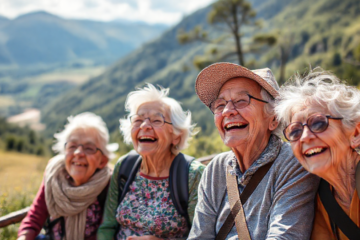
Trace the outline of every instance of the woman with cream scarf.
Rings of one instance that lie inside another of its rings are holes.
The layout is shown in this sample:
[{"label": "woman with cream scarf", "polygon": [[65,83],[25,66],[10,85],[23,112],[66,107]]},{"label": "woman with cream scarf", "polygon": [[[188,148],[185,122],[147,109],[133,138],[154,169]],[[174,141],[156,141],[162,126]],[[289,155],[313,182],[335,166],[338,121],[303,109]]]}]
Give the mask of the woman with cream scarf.
[{"label": "woman with cream scarf", "polygon": [[46,235],[56,240],[60,239],[73,240],[95,240],[97,230],[102,220],[104,198],[106,197],[107,188],[111,174],[111,170],[107,165],[108,161],[112,156],[112,146],[108,145],[109,135],[106,125],[100,117],[92,113],[83,113],[74,117],[70,116],[68,119],[68,123],[63,131],[54,135],[56,142],[52,149],[59,154],[50,160],[45,170],[43,182],[29,212],[22,222],[18,232],[18,240],[22,240],[45,239],[37,237],[47,218],[50,219],[49,233]]}]

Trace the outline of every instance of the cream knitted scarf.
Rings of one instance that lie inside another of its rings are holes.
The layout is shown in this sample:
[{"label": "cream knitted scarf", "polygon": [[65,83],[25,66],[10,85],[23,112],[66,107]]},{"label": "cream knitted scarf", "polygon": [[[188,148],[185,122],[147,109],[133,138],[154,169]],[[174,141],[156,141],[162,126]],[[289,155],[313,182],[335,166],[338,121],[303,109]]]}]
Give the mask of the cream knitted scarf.
[{"label": "cream knitted scarf", "polygon": [[111,171],[107,166],[97,172],[90,178],[88,182],[79,186],[72,186],[67,178],[68,174],[65,168],[65,155],[57,155],[50,160],[45,171],[45,199],[48,211],[51,217],[55,219],[62,216],[65,217],[66,240],[83,240],[85,231],[87,208],[93,203],[94,203],[97,197],[107,185],[111,175]]}]

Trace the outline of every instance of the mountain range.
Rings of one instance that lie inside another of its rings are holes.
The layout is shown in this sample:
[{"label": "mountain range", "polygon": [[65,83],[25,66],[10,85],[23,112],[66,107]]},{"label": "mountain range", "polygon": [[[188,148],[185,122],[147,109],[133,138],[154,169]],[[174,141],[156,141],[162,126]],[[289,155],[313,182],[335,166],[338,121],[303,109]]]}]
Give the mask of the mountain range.
[{"label": "mountain range", "polygon": [[97,63],[108,64],[124,56],[140,46],[145,42],[150,40],[160,35],[168,26],[162,25],[150,25],[143,23],[138,23],[124,22],[119,20],[110,22],[101,22],[97,21],[65,19],[43,11],[39,11],[22,15],[14,19],[8,19],[0,16],[0,65],[9,65],[24,66],[40,64],[45,64],[62,63],[72,61],[89,60]]},{"label": "mountain range", "polygon": [[[101,115],[107,123],[111,132],[117,131],[119,123],[118,119],[125,116],[124,104],[127,94],[138,87],[142,87],[147,83],[151,83],[165,87],[170,87],[170,96],[182,102],[183,108],[192,111],[194,121],[201,127],[204,134],[209,134],[214,130],[212,113],[198,100],[193,86],[199,70],[194,67],[193,62],[194,57],[202,54],[208,49],[209,45],[203,42],[181,45],[177,42],[177,35],[180,29],[189,30],[198,25],[202,25],[204,29],[215,35],[219,33],[207,23],[207,15],[212,6],[211,5],[184,18],[180,23],[168,30],[158,38],[141,46],[109,67],[104,73],[69,91],[43,107],[43,121],[47,126],[47,132],[49,136],[61,128],[65,122],[67,116],[85,111],[91,111]],[[349,65],[345,60],[360,41],[360,2],[356,0],[319,0],[315,2],[311,0],[251,0],[252,6],[256,10],[258,20],[262,20],[263,26],[262,30],[257,30],[244,38],[245,47],[251,43],[254,34],[277,32],[279,39],[289,38],[293,39],[290,46],[290,56],[286,72],[287,77],[310,66],[321,66],[327,70],[331,70],[350,83],[356,85],[360,83],[360,70],[355,66]],[[271,48],[265,49],[256,54],[245,54],[246,62],[253,62],[251,68],[270,67],[277,76],[279,72],[279,46],[277,45]]]}]

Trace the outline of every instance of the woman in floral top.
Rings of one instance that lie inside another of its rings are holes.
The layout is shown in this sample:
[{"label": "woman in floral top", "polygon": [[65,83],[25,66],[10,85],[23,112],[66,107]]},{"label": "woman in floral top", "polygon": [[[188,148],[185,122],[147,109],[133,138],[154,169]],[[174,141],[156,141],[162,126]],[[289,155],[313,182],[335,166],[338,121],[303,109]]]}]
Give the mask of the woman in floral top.
[{"label": "woman in floral top", "polygon": [[[167,97],[169,90],[160,88],[159,90],[149,83],[145,88],[129,93],[125,107],[130,114],[127,118],[120,120],[120,129],[124,136],[125,141],[133,144],[134,148],[141,157],[141,164],[139,170],[120,204],[118,203],[119,195],[118,175],[121,164],[125,156],[119,159],[115,167],[110,183],[110,187],[105,206],[104,220],[98,231],[98,239],[125,239],[129,240],[142,239],[186,239],[190,230],[185,217],[178,213],[170,196],[169,177],[171,164],[180,151],[186,147],[189,139],[193,134],[193,125],[191,125],[191,116],[190,112],[185,113],[178,102],[171,98]],[[190,222],[192,222],[195,206],[197,202],[197,187],[205,166],[194,160],[190,165],[188,183],[189,188],[188,213]]]}]

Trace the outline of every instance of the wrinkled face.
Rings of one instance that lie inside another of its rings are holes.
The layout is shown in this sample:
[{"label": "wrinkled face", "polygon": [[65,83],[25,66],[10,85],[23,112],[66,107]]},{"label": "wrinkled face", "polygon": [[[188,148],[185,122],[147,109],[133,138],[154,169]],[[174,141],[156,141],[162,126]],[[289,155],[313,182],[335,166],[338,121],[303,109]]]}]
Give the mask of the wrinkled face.
[{"label": "wrinkled face", "polygon": [[[350,141],[351,131],[343,126],[342,121],[340,120],[329,119],[329,124],[327,129],[320,133],[312,133],[307,126],[305,126],[301,137],[299,140],[290,143],[295,156],[306,170],[321,177],[328,171],[334,170],[340,167],[344,163],[341,161],[346,161],[347,157],[352,154],[352,150],[350,147]],[[315,114],[331,115],[333,117],[339,117],[331,114],[328,110],[321,106],[312,104],[308,107],[304,106],[298,106],[293,109],[294,114],[292,116],[291,122],[295,122],[306,123],[307,118]]]},{"label": "wrinkled face", "polygon": [[[244,148],[253,147],[254,144],[259,146],[262,141],[269,141],[266,138],[270,136],[269,124],[271,118],[264,113],[264,103],[251,99],[249,105],[241,109],[235,109],[232,103],[228,103],[222,113],[214,115],[215,124],[225,145],[229,147],[240,147]],[[260,94],[261,88],[255,81],[245,78],[235,78],[226,82],[222,87],[217,98],[222,98],[228,101],[235,98],[240,94],[249,94],[257,98],[262,99]]]},{"label": "wrinkled face", "polygon": [[[138,127],[132,126],[131,133],[132,140],[134,148],[141,156],[143,156],[161,154],[167,151],[171,152],[171,147],[179,143],[179,137],[176,137],[173,133],[173,129],[172,125],[165,123],[160,127],[156,127],[152,126],[149,119],[145,119],[143,123]],[[141,105],[138,109],[136,114],[145,118],[151,118],[155,116],[164,116],[166,122],[171,122],[169,114],[169,107],[163,103],[158,101],[153,102],[148,102]]]},{"label": "wrinkled face", "polygon": [[[85,153],[86,149],[80,145],[74,152],[69,151],[65,150],[65,167],[68,173],[71,177],[75,186],[81,185],[87,182],[93,175],[97,169],[101,169],[106,166],[108,161],[107,157],[103,155],[101,151],[97,150],[95,154],[90,155]],[[68,138],[66,146],[75,146],[79,144],[86,146],[94,145],[99,148],[99,143],[97,139],[98,134],[96,129],[91,128],[87,128],[83,129],[80,128],[73,131]]]}]

